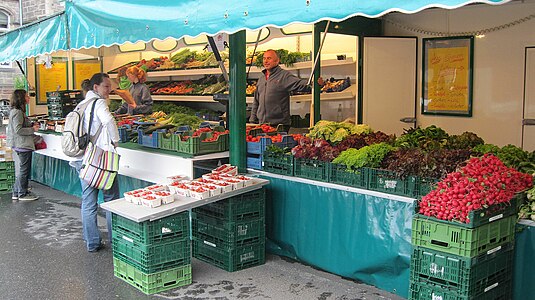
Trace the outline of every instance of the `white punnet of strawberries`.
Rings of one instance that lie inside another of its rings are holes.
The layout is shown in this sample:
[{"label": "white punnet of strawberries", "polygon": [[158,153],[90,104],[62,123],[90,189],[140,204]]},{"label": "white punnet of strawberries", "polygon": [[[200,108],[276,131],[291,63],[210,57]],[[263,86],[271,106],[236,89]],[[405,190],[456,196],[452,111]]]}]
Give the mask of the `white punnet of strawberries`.
[{"label": "white punnet of strawberries", "polygon": [[467,164],[459,171],[448,174],[445,179],[439,182],[436,189],[432,191],[421,199],[419,206],[419,213],[428,216],[435,217],[439,219],[451,221],[453,220],[465,223],[470,223],[469,215],[470,211],[477,210],[499,203],[507,203],[513,198],[514,194],[529,188],[533,185],[533,177],[529,174],[521,173],[514,169],[505,166],[502,161],[493,155],[487,154],[482,157],[475,157],[470,159]]}]

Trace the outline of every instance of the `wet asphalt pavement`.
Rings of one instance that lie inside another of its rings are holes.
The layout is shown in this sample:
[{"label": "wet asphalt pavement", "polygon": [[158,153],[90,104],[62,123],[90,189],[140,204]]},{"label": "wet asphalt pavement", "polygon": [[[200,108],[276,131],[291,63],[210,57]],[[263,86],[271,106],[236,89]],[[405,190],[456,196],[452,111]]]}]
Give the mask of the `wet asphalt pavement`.
[{"label": "wet asphalt pavement", "polygon": [[[80,200],[75,197],[33,182],[33,192],[42,197],[38,200],[31,202],[12,201],[10,194],[2,195],[0,202],[0,299],[198,299],[319,299],[323,300],[336,299],[403,299],[397,296],[364,284],[344,279],[278,256],[267,254],[266,264],[237,272],[230,273],[192,258],[193,283],[187,286],[148,296],[113,275],[113,258],[112,251],[108,245],[102,250],[96,253],[87,253],[82,237],[80,213]],[[106,227],[102,210],[99,214],[99,224],[104,238]]]}]

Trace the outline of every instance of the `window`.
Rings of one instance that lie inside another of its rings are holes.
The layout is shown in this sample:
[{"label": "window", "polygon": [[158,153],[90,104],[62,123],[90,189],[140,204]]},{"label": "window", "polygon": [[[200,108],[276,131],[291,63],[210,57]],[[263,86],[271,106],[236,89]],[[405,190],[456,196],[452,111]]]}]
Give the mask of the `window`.
[{"label": "window", "polygon": [[9,16],[4,12],[0,10],[0,31],[7,31],[9,28]]}]

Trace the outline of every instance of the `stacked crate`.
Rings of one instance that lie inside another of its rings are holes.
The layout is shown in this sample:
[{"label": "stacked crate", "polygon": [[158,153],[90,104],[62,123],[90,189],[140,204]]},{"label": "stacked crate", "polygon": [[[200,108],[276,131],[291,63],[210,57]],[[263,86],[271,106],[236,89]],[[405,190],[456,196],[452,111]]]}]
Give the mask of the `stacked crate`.
[{"label": "stacked crate", "polygon": [[61,91],[51,92],[46,92],[48,111],[49,118],[52,120],[56,120],[60,119],[65,118],[68,113],[74,110],[77,104],[83,100],[83,96],[82,91],[78,90],[65,90]]},{"label": "stacked crate", "polygon": [[[7,193],[12,191],[12,188],[15,181],[15,169],[14,162],[12,161],[1,161],[0,164],[0,193]],[[4,150],[0,150],[1,151],[6,151]]]},{"label": "stacked crate", "polygon": [[236,271],[263,264],[265,263],[265,189],[260,189],[193,209],[192,214],[193,257],[230,272]]},{"label": "stacked crate", "polygon": [[114,268],[114,275],[120,278],[147,294],[151,294],[190,284],[192,280],[191,273],[191,242],[189,236],[190,229],[189,222],[189,211],[180,213],[153,221],[138,222],[113,214],[112,222]]},{"label": "stacked crate", "polygon": [[411,269],[409,299],[450,300],[489,299],[511,299],[514,250],[514,236],[516,220],[517,201],[522,200],[516,197],[509,203],[502,203],[483,209],[470,212],[470,223],[450,222],[420,215],[414,217],[412,225],[412,242],[414,246],[411,262]]}]

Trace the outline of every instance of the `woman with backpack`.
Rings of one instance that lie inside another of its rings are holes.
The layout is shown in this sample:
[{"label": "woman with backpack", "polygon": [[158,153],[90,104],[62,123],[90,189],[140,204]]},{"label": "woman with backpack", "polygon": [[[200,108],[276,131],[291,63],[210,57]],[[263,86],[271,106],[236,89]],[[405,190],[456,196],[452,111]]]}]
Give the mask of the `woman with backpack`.
[{"label": "woman with backpack", "polygon": [[[111,151],[115,149],[119,140],[119,135],[115,120],[108,107],[107,100],[111,91],[112,85],[108,74],[102,73],[96,73],[91,77],[89,86],[91,89],[86,94],[85,98],[79,105],[84,105],[84,103],[91,102],[86,106],[83,117],[83,124],[84,132],[89,133],[90,139],[96,146],[106,151]],[[83,235],[85,241],[89,252],[96,252],[102,248],[102,243],[97,223],[98,194],[99,190],[90,186],[83,180],[81,180],[82,194],[82,203],[81,208]],[[103,198],[105,202],[120,198],[119,189],[118,178],[116,177],[111,188],[107,190],[102,190],[103,194]],[[107,225],[109,241],[111,245],[111,212],[106,212]],[[81,155],[78,160],[72,164],[79,172],[81,168]],[[92,123],[90,125],[91,115],[94,106]]]},{"label": "woman with backpack", "polygon": [[39,130],[39,125],[37,122],[33,124],[26,115],[26,105],[31,100],[26,90],[18,89],[13,92],[10,103],[9,123],[7,129],[7,146],[11,147],[14,153],[15,167],[15,180],[12,197],[13,200],[28,201],[38,200],[38,196],[28,191],[28,184],[31,173],[32,158],[32,154],[35,149],[35,140],[38,136],[33,133]]}]

